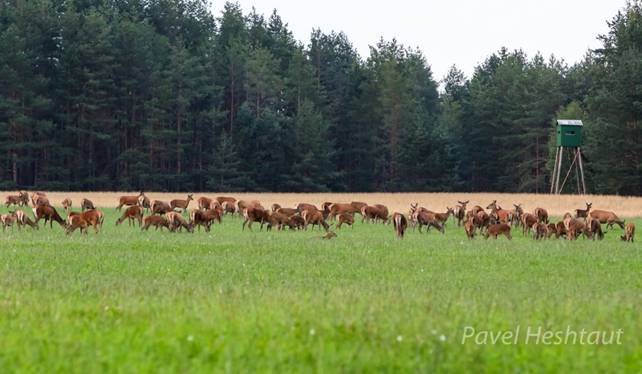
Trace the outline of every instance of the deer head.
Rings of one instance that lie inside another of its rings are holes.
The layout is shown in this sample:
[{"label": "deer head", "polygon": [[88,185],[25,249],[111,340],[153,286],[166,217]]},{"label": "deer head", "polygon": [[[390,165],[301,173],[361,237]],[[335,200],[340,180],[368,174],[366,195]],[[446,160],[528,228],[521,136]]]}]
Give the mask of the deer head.
[{"label": "deer head", "polygon": [[447,207],[447,214],[452,215],[454,216],[455,214],[454,209],[450,207]]},{"label": "deer head", "polygon": [[591,208],[592,206],[592,202],[586,202],[587,213]]},{"label": "deer head", "polygon": [[188,194],[187,201],[189,201],[193,200],[193,194]]},{"label": "deer head", "polygon": [[497,209],[497,207],[496,200],[493,200],[493,202],[489,204],[486,208],[487,209]]}]

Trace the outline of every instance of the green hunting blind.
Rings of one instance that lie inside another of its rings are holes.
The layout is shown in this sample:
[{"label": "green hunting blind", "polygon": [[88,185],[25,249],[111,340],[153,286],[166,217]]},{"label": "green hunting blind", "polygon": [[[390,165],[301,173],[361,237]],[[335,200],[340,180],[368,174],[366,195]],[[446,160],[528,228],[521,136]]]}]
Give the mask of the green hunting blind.
[{"label": "green hunting blind", "polygon": [[563,146],[564,147],[580,147],[582,139],[582,132],[583,124],[581,120],[557,120],[556,133],[557,147]]},{"label": "green hunting blind", "polygon": [[[554,168],[551,183],[551,193],[560,194],[574,168],[576,173],[577,189],[579,194],[587,194],[584,176],[583,163],[581,150],[582,134],[583,124],[581,120],[557,120],[556,127],[556,151]],[[570,156],[572,160],[564,179],[561,181],[561,174],[564,158],[564,150],[570,150]]]}]

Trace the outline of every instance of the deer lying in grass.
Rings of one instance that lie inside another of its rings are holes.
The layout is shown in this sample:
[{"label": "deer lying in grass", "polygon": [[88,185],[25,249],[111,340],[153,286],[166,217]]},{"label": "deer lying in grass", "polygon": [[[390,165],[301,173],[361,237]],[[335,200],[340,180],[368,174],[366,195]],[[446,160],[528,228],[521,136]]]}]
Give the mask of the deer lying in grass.
[{"label": "deer lying in grass", "polygon": [[626,226],[624,235],[620,237],[622,241],[633,242],[634,242],[635,231],[635,227],[633,223],[628,223]]},{"label": "deer lying in grass", "polygon": [[408,222],[406,218],[403,214],[396,212],[392,215],[392,220],[394,225],[394,229],[397,237],[399,238],[403,238],[408,224]]},{"label": "deer lying in grass", "polygon": [[596,219],[602,224],[606,224],[607,229],[612,228],[614,224],[618,224],[623,230],[624,228],[625,221],[618,218],[618,217],[614,212],[601,210],[594,210],[589,213],[591,218]]},{"label": "deer lying in grass", "polygon": [[161,231],[165,228],[170,229],[168,220],[163,216],[152,215],[150,216],[144,217],[143,221],[144,223],[142,229],[141,227],[141,231],[145,230],[146,231],[148,230],[150,226],[155,226],[156,232],[160,227]]},{"label": "deer lying in grass", "polygon": [[485,237],[487,239],[491,236],[495,239],[497,239],[498,235],[502,235],[506,236],[508,240],[512,240],[511,233],[511,226],[507,224],[503,223],[498,223],[500,224],[495,224],[488,226],[488,229],[486,230]]},{"label": "deer lying in grass", "polygon": [[138,205],[134,205],[127,208],[120,218],[116,222],[116,226],[120,225],[127,218],[129,226],[135,225],[136,221],[138,221],[139,227],[142,227],[143,215],[144,211],[143,207]]},{"label": "deer lying in grass", "polygon": [[592,206],[592,203],[588,202],[586,202],[586,209],[577,209],[575,210],[576,214],[575,213],[575,218],[587,218],[589,215],[590,210]]},{"label": "deer lying in grass", "polygon": [[194,200],[193,199],[193,195],[192,194],[188,194],[187,199],[184,200],[180,199],[175,199],[170,201],[170,206],[172,210],[182,212],[186,211],[189,205],[190,201]]}]

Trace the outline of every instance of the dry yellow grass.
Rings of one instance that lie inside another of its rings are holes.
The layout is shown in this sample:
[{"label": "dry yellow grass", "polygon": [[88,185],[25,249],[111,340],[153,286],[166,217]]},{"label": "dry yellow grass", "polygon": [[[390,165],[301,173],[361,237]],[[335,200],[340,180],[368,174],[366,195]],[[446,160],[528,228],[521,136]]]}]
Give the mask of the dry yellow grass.
[{"label": "dry yellow grass", "polygon": [[[319,205],[325,201],[340,202],[362,201],[371,204],[385,204],[391,211],[407,212],[410,204],[416,202],[429,209],[436,211],[445,211],[447,206],[452,207],[459,200],[470,200],[469,206],[478,205],[485,207],[491,202],[496,199],[499,205],[506,209],[511,208],[513,203],[521,203],[526,211],[531,211],[537,207],[542,207],[548,210],[551,215],[559,216],[578,208],[585,208],[585,201],[593,202],[593,209],[599,209],[610,210],[622,217],[642,217],[642,197],[635,197],[604,195],[562,195],[487,193],[220,193],[212,192],[210,193],[194,193],[195,200],[201,196],[215,197],[220,196],[232,196],[238,199],[255,199],[261,201],[266,207],[274,203],[278,203],[285,207],[293,207],[302,201]],[[47,192],[48,196],[52,204],[59,206],[64,198],[71,198],[75,207],[79,206],[80,200],[85,197],[93,201],[97,207],[108,208],[113,208],[117,206],[119,197],[123,195],[137,195],[137,192]],[[145,194],[152,200],[156,199],[168,201],[172,199],[186,199],[187,193],[163,193],[149,192]],[[14,191],[0,192],[0,196],[4,196],[17,193]]]}]

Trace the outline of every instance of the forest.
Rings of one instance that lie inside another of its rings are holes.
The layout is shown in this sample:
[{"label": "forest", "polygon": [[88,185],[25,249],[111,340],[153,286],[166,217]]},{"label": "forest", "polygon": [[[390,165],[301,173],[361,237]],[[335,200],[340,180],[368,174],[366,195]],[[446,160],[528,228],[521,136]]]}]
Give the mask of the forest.
[{"label": "forest", "polygon": [[581,119],[584,123],[584,162],[589,193],[642,195],[642,0],[632,1],[608,21],[608,34],[586,36],[599,38],[601,48],[587,51],[584,60],[570,63],[553,56],[527,56],[522,50],[492,50],[469,78],[454,65],[445,77],[436,77],[422,51],[402,45],[402,41],[374,39],[368,56],[360,56],[344,32],[314,30],[307,41],[296,40],[276,10],[271,14],[244,13],[237,3],[227,3],[220,14],[213,14],[208,0],[0,0],[0,189],[207,191],[279,191],[288,192],[345,191],[485,191],[548,193],[555,148],[554,125],[557,118]]}]

